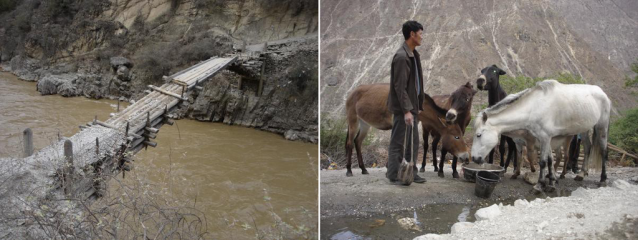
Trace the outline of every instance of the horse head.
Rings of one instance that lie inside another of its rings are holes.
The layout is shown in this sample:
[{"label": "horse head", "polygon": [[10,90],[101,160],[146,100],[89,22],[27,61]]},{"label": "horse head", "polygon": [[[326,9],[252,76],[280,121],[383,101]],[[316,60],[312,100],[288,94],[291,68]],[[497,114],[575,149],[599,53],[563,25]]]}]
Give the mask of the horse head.
[{"label": "horse head", "polygon": [[457,157],[462,161],[465,162],[469,161],[469,149],[463,137],[463,133],[460,127],[456,124],[447,124],[446,121],[439,117],[439,120],[443,126],[441,137],[441,143],[443,149]]},{"label": "horse head", "polygon": [[495,65],[494,65],[481,69],[481,74],[476,81],[477,83],[477,87],[478,89],[487,91],[491,89],[496,89],[499,85],[499,76],[501,75],[505,75],[506,73],[505,71],[499,68]]},{"label": "horse head", "polygon": [[472,102],[473,96],[478,92],[473,89],[472,83],[468,82],[460,87],[451,94],[451,106],[445,116],[447,123],[451,124],[456,120],[458,115],[467,111],[470,110]]},{"label": "horse head", "polygon": [[478,164],[482,164],[485,160],[490,151],[498,144],[499,136],[500,134],[496,128],[487,123],[488,116],[485,112],[481,112],[475,120],[474,126],[475,134],[473,138],[472,147],[471,151],[472,161]]}]

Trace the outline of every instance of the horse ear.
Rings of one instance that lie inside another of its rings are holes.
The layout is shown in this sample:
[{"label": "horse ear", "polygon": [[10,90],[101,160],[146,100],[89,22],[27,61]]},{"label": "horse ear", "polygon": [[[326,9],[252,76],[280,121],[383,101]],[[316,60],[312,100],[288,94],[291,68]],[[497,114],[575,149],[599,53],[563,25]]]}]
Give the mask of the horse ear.
[{"label": "horse ear", "polygon": [[492,67],[497,68],[498,68],[496,64],[493,64]]},{"label": "horse ear", "polygon": [[441,123],[444,127],[447,127],[447,124],[444,122],[446,121],[441,118],[437,117],[437,118]]},{"label": "horse ear", "polygon": [[488,117],[486,113],[485,114],[484,112],[482,118],[484,124],[487,120],[488,118]]},{"label": "horse ear", "polygon": [[473,89],[472,90],[472,96],[474,96],[478,91],[479,90]]},{"label": "horse ear", "polygon": [[506,72],[500,69],[499,70],[498,74],[501,75],[503,75],[508,74]]}]

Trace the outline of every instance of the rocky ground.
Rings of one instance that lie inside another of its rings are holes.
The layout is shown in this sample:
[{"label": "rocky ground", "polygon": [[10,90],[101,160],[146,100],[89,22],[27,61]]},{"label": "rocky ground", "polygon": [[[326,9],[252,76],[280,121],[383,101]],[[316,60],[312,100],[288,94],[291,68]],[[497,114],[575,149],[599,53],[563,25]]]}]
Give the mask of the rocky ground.
[{"label": "rocky ground", "polygon": [[[321,170],[321,206],[322,226],[332,220],[345,217],[356,216],[364,219],[374,216],[413,209],[425,208],[430,205],[443,204],[461,204],[487,207],[492,204],[500,202],[513,202],[517,199],[525,199],[552,202],[556,197],[567,196],[579,188],[598,189],[599,174],[592,174],[581,182],[574,181],[575,174],[567,174],[566,178],[559,181],[556,192],[536,195],[532,193],[532,185],[527,183],[521,178],[514,180],[508,179],[511,175],[511,170],[505,176],[495,189],[490,199],[486,200],[474,196],[474,184],[460,179],[453,179],[450,165],[445,165],[445,178],[440,178],[432,169],[432,165],[427,165],[428,172],[418,173],[429,181],[423,185],[414,183],[408,187],[390,184],[385,177],[385,168],[368,168],[370,175],[361,175],[359,169],[353,169],[354,177],[345,177],[345,170]],[[638,183],[638,169],[632,168],[614,167],[609,170],[608,175],[611,182],[616,179],[622,179],[628,182]],[[623,194],[614,193],[619,202],[627,201]],[[533,224],[539,224],[548,219],[543,218]],[[517,215],[518,218],[525,219],[523,215]],[[473,238],[466,235],[460,238]],[[541,200],[551,196],[550,200]],[[449,238],[456,238],[455,234]]]},{"label": "rocky ground", "polygon": [[429,234],[414,238],[419,240],[434,239],[514,239],[519,238],[528,239],[638,239],[638,205],[634,202],[638,195],[638,185],[632,184],[620,179],[615,179],[609,187],[594,189],[577,188],[569,197],[538,199],[532,201],[518,200],[511,205],[496,204],[479,210],[475,214],[477,221],[473,223],[464,222],[453,225],[450,234],[439,235]]}]

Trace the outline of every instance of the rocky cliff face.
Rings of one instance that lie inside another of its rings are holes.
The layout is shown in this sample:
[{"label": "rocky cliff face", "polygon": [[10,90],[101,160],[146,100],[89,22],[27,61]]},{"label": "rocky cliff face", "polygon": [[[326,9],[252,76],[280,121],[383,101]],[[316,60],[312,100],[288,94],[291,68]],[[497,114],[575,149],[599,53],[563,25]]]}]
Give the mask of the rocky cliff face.
[{"label": "rocky cliff face", "polygon": [[356,86],[367,83],[388,82],[391,58],[402,42],[401,24],[411,18],[424,24],[424,38],[421,46],[417,48],[422,57],[426,93],[435,94],[449,93],[467,81],[475,82],[480,69],[495,63],[513,76],[547,77],[566,72],[582,77],[587,83],[601,86],[612,99],[615,109],[624,109],[636,106],[636,98],[623,88],[625,75],[630,73],[629,64],[635,61],[638,56],[638,2],[627,0],[595,1],[459,1],[384,1],[372,3],[365,1],[343,1],[329,0],[322,2],[321,27],[321,65],[322,77],[321,88],[322,110],[335,116],[342,115],[346,96]]},{"label": "rocky cliff face", "polygon": [[[262,98],[252,97],[250,83],[240,89],[221,82],[232,82],[234,78],[255,79],[245,69],[237,68],[231,73],[219,75],[230,78],[212,83],[192,107],[188,116],[202,120],[217,121],[256,127],[284,134],[289,131],[290,139],[300,138],[309,141],[316,141],[317,113],[312,111],[291,111],[299,115],[278,112],[293,105],[300,108],[317,105],[317,87],[314,88],[314,98],[309,97],[313,93],[291,91],[290,84],[286,88],[283,82],[294,81],[310,84],[318,77],[317,64],[318,1],[230,0],[113,0],[109,1],[87,0],[26,0],[21,2],[12,10],[0,14],[0,67],[27,81],[38,81],[38,90],[43,94],[59,94],[65,96],[76,96],[138,99],[149,84],[162,85],[162,76],[171,74],[213,56],[220,56],[254,44],[293,38],[314,36],[314,48],[308,45],[308,41],[292,44],[285,49],[286,56],[280,59],[273,56],[265,56],[268,60],[264,89]],[[273,109],[270,114],[257,114],[226,117],[206,112],[222,105],[229,110],[222,114]],[[307,74],[300,78],[291,77],[287,73],[302,69],[315,75]],[[215,107],[207,106],[209,101],[219,105]],[[294,104],[289,104],[288,99],[298,99]],[[215,103],[216,98],[225,99]]]}]

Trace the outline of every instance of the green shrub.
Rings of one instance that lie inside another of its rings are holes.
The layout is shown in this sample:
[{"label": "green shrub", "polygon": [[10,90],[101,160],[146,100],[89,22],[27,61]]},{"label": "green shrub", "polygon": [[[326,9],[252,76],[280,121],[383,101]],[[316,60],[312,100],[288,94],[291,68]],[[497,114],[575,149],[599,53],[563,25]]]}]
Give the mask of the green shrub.
[{"label": "green shrub", "polygon": [[560,73],[552,77],[542,78],[533,78],[520,75],[515,77],[513,77],[506,75],[500,77],[500,84],[503,89],[508,93],[515,93],[531,87],[534,87],[536,83],[548,79],[554,79],[561,83],[568,84],[583,84],[584,82],[580,76],[577,76],[570,73]]},{"label": "green shrub", "polygon": [[636,75],[633,79],[628,76],[625,77],[625,86],[628,87],[638,87],[638,58],[630,67],[631,69]]},{"label": "green shrub", "polygon": [[618,119],[611,124],[609,131],[609,142],[629,152],[638,153],[638,108],[634,108],[626,112],[624,116]]},{"label": "green shrub", "polygon": [[347,133],[347,124],[345,118],[331,118],[326,114],[322,113],[320,127],[320,133],[321,139],[320,144],[322,152],[328,153],[344,152]]}]

